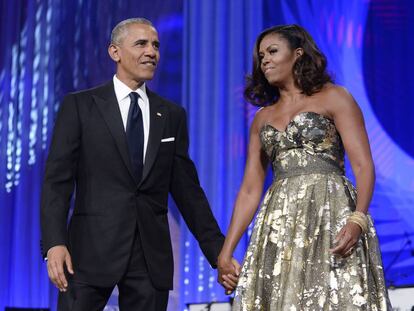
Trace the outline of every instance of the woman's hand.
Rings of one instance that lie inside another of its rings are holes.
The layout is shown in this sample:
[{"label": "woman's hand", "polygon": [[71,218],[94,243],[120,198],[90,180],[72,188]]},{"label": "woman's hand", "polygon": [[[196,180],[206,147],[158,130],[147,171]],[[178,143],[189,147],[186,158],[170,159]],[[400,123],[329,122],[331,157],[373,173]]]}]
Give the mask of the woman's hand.
[{"label": "woman's hand", "polygon": [[356,244],[358,241],[362,231],[359,225],[349,222],[340,230],[333,243],[337,245],[329,251],[334,254],[345,258],[351,255],[354,249]]},{"label": "woman's hand", "polygon": [[218,280],[217,278],[218,283],[222,285],[225,289],[225,294],[230,295],[234,291],[237,285],[238,279],[240,273],[241,267],[237,260],[229,256],[225,256],[220,254],[218,258],[217,267],[218,265]]}]

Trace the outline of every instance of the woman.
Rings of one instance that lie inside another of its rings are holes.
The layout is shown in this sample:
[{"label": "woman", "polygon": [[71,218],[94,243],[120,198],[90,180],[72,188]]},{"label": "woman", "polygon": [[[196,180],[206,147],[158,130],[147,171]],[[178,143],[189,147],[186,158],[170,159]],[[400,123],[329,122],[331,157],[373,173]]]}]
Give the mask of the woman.
[{"label": "woman", "polygon": [[[272,164],[274,179],[264,198],[257,216],[254,228],[238,282],[232,310],[391,310],[384,281],[381,258],[376,235],[371,219],[366,215],[374,186],[374,168],[362,114],[352,96],[343,88],[333,84],[326,70],[326,59],[307,32],[297,25],[275,26],[261,33],[256,42],[253,63],[253,73],[245,90],[245,98],[250,102],[263,108],[258,111],[251,126],[249,147],[244,179],[237,197],[228,234],[218,260],[219,280],[228,290],[236,286],[237,278],[233,277],[235,269],[231,259],[235,247],[254,216],[260,201],[268,163]],[[356,178],[356,191],[344,174],[344,150],[346,151]]]}]

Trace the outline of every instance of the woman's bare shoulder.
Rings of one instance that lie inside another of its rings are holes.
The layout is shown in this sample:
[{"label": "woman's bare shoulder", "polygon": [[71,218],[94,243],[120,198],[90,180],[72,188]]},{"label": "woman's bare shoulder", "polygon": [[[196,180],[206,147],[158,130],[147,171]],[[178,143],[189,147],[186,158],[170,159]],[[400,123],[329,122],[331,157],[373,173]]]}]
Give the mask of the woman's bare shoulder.
[{"label": "woman's bare shoulder", "polygon": [[269,113],[272,113],[274,109],[274,105],[270,105],[270,106],[261,107],[256,113],[253,122],[258,128],[260,128],[266,124],[269,118]]},{"label": "woman's bare shoulder", "polygon": [[348,90],[348,89],[343,86],[331,83],[327,83],[321,91],[322,94],[328,98],[330,98],[334,100],[346,101],[353,100],[353,98],[351,94]]},{"label": "woman's bare shoulder", "polygon": [[339,111],[348,108],[352,107],[357,105],[351,93],[344,87],[336,84],[328,83],[321,91],[321,96],[323,99],[321,102],[330,114],[334,114]]}]

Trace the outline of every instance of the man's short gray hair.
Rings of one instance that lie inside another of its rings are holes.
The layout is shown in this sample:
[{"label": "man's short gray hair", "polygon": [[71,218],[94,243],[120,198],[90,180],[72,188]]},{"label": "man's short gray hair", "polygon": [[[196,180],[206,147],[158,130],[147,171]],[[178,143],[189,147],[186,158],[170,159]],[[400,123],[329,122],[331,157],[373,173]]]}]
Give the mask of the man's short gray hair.
[{"label": "man's short gray hair", "polygon": [[111,44],[119,45],[122,41],[123,37],[126,35],[128,26],[132,24],[143,24],[148,25],[153,27],[153,26],[152,22],[144,18],[131,18],[122,21],[117,24],[113,29],[111,33]]}]

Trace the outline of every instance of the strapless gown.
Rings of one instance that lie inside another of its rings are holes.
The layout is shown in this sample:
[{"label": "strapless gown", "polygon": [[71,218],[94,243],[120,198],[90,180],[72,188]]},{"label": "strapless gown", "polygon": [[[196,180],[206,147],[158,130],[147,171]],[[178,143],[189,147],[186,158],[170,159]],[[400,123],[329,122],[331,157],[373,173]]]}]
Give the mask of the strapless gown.
[{"label": "strapless gown", "polygon": [[331,310],[345,311],[356,310],[392,310],[385,285],[382,261],[376,231],[369,216],[369,231],[361,236],[352,254],[347,258],[342,258],[332,255],[329,251],[337,234],[346,223],[348,216],[355,210],[356,190],[344,174],[344,146],[332,120],[320,114],[312,112],[304,112],[295,116],[288,125],[285,131],[280,131],[270,125],[265,125],[260,132],[262,147],[271,161],[274,174],[273,182],[267,191],[258,212],[248,248],[246,253],[233,304],[233,311],[264,310],[268,311]]}]

